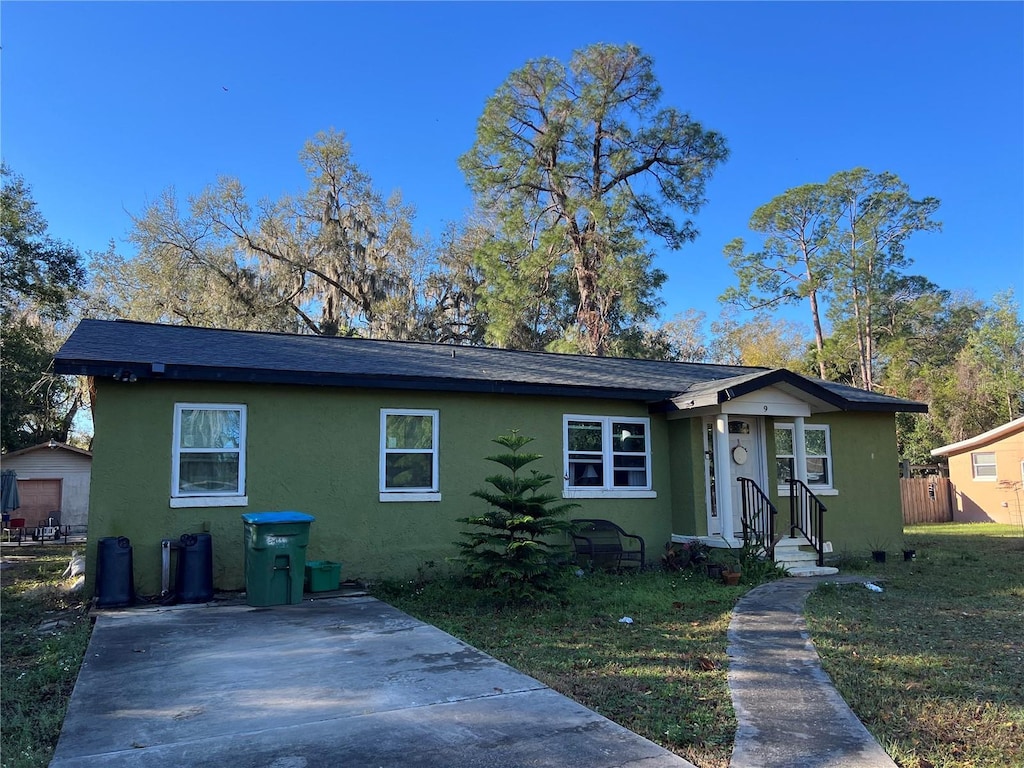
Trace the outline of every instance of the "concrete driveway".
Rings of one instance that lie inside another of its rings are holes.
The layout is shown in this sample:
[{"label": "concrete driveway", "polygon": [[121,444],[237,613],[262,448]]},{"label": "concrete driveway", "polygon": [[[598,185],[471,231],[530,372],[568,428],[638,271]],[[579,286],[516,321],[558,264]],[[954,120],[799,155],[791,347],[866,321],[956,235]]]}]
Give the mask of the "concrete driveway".
[{"label": "concrete driveway", "polygon": [[51,766],[267,766],[272,768],[347,767],[557,766],[586,768],[688,766],[693,765],[468,645],[369,596],[308,600],[299,605],[259,608],[237,605],[187,606],[104,612],[98,617]]}]

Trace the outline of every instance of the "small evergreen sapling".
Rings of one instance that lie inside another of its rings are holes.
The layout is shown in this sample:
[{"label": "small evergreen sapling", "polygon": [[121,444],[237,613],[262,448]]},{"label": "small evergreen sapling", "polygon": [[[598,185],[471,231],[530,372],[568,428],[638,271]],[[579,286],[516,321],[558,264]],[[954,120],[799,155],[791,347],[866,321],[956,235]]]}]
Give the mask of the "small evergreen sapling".
[{"label": "small evergreen sapling", "polygon": [[465,565],[469,577],[476,585],[512,601],[526,601],[554,591],[560,569],[566,561],[566,548],[549,540],[570,529],[572,524],[564,518],[564,512],[579,505],[568,503],[555,504],[560,497],[541,492],[555,477],[535,470],[523,471],[527,465],[542,458],[541,454],[522,452],[523,447],[534,440],[512,431],[492,440],[509,451],[485,458],[506,468],[507,474],[488,475],[485,479],[494,489],[475,490],[472,495],[488,503],[491,508],[479,515],[457,519],[462,523],[478,526],[480,530],[461,532],[467,540],[456,543],[463,553],[455,559]]}]

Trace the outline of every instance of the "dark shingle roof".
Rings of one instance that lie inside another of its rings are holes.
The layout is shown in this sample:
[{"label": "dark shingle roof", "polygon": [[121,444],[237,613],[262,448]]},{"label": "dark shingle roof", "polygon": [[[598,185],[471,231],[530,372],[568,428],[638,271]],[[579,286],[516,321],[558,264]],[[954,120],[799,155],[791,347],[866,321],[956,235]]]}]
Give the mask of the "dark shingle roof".
[{"label": "dark shingle roof", "polygon": [[[664,401],[693,389],[713,391],[725,381],[755,381],[775,373],[763,368],[579,356],[424,343],[238,331],[117,321],[83,320],[55,357],[55,372],[64,374],[202,381],[241,382],[606,397],[649,401]],[[843,410],[848,402],[856,410],[921,410],[921,405],[782,372],[791,383],[835,393],[835,405]]]}]

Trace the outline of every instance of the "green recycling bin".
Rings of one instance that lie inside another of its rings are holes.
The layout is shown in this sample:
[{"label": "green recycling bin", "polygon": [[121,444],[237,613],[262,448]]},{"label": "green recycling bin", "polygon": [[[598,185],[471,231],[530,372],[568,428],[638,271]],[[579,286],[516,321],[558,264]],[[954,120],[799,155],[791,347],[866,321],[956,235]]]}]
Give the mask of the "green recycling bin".
[{"label": "green recycling bin", "polygon": [[290,511],[243,514],[244,528],[246,601],[249,606],[260,607],[302,603],[305,563],[305,551],[308,545],[310,524],[316,519],[311,515]]}]

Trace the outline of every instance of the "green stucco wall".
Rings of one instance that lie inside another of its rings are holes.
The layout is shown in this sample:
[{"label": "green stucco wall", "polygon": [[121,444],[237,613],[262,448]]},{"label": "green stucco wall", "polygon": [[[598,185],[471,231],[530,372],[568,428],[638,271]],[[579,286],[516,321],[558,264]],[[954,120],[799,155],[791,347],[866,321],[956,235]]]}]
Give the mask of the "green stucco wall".
[{"label": "green stucco wall", "polygon": [[[213,535],[215,588],[225,590],[244,588],[242,513],[293,510],[314,515],[306,559],[342,561],[342,578],[407,578],[429,561],[443,569],[463,526],[455,519],[482,508],[469,492],[485,486],[483,478],[501,469],[482,457],[502,450],[489,440],[513,428],[537,439],[530,446],[545,457],[532,467],[556,476],[550,488],[556,492],[562,487],[562,414],[648,416],[644,403],[525,397],[258,385],[226,385],[144,381],[127,384],[99,379],[96,384],[94,457],[89,527],[90,545],[88,582],[94,585],[96,542],[104,536],[126,536],[132,540],[137,591],[151,595],[160,591],[160,539],[177,539],[182,533],[208,531]],[[247,405],[247,507],[169,508],[174,403],[239,403]],[[426,408],[439,410],[440,502],[380,502],[378,480],[380,408]],[[656,559],[673,530],[668,428],[665,420],[651,417],[652,477],[657,499],[582,499],[572,516],[609,518],[647,539],[649,559]]]},{"label": "green stucco wall", "polygon": [[[126,536],[132,540],[137,590],[148,595],[160,590],[160,539],[176,540],[182,533],[208,531],[213,535],[215,588],[229,590],[244,588],[242,513],[293,510],[315,515],[306,559],[342,561],[344,578],[409,578],[429,562],[444,570],[464,527],[455,520],[483,508],[469,493],[485,486],[483,477],[502,470],[482,457],[501,450],[490,439],[513,428],[537,439],[530,447],[545,456],[535,467],[556,477],[549,488],[556,493],[561,487],[564,414],[648,417],[645,403],[562,398],[301,387],[140,381],[128,384],[98,379],[94,412],[95,432],[89,527],[88,583],[94,585],[96,542],[104,536]],[[878,540],[896,546],[902,531],[894,421],[892,414],[845,413],[814,416],[807,422],[830,424],[835,494],[827,497],[826,536],[837,552],[865,550]],[[669,420],[651,415],[652,478],[656,499],[580,499],[571,516],[607,518],[646,538],[649,561],[657,561],[670,534],[706,535],[702,419]],[[247,408],[247,507],[173,509],[169,506],[174,404],[178,402],[246,404]],[[378,481],[380,408],[438,409],[441,502],[380,502]],[[780,498],[772,482],[771,494],[780,511],[780,531],[789,519],[788,499]],[[769,474],[774,473],[774,443],[769,419],[767,441]]]},{"label": "green stucco wall", "polygon": [[701,418],[668,421],[673,506],[672,515],[674,533],[690,535],[707,535],[707,523],[703,436]]},{"label": "green stucco wall", "polygon": [[[825,539],[832,542],[835,553],[868,551],[875,543],[885,543],[890,549],[899,545],[902,535],[902,515],[894,415],[882,413],[836,413],[816,415],[806,419],[806,424],[830,424],[833,480],[837,495],[822,495],[821,499],[827,508],[825,519]],[[775,485],[775,451],[772,426],[768,425],[768,441],[769,476],[772,480],[772,498],[779,511],[778,527],[781,533],[789,522],[790,511],[788,497],[780,498]],[[791,419],[778,419],[787,423]]]}]

